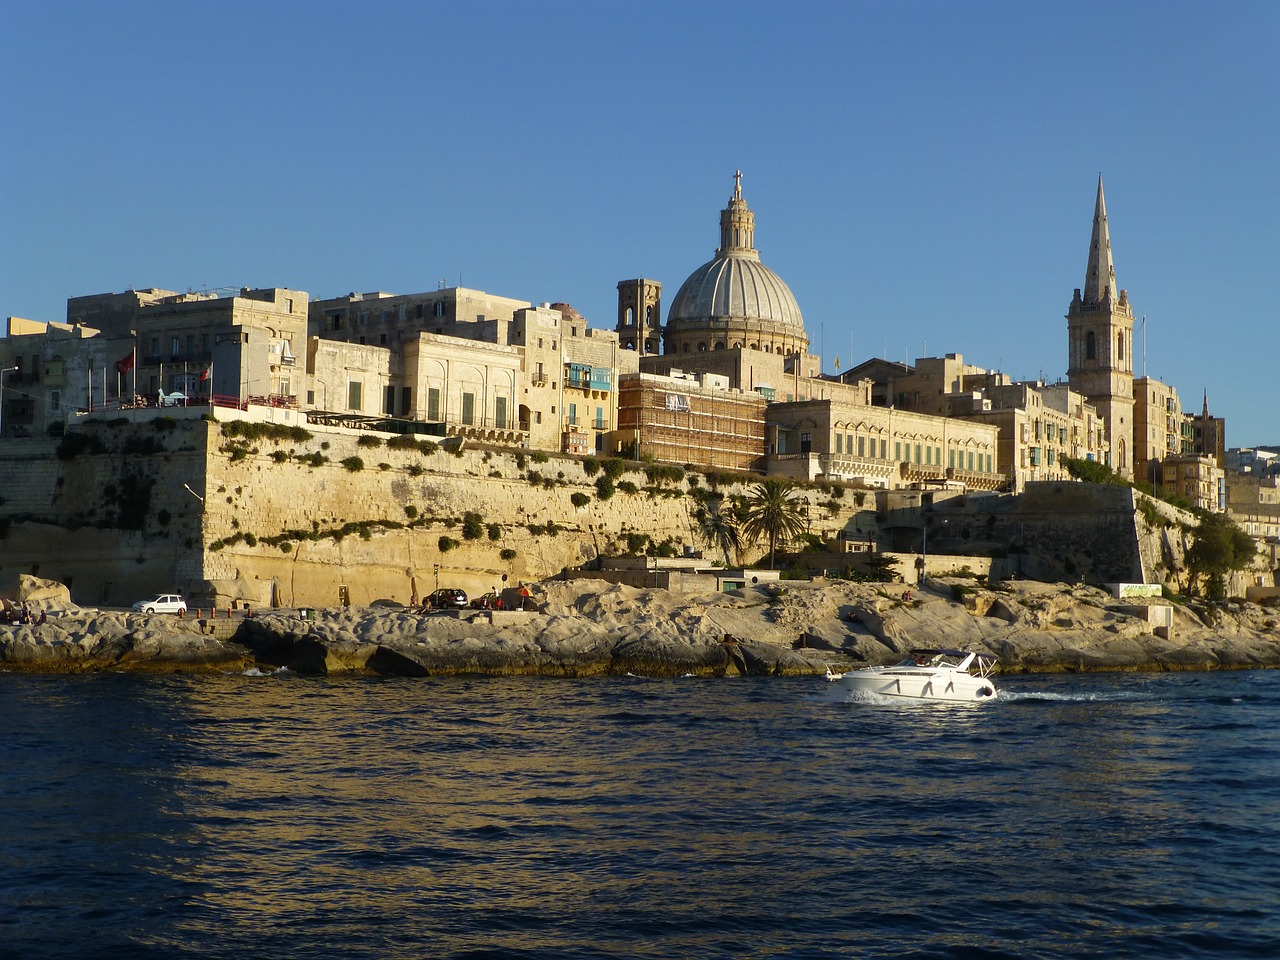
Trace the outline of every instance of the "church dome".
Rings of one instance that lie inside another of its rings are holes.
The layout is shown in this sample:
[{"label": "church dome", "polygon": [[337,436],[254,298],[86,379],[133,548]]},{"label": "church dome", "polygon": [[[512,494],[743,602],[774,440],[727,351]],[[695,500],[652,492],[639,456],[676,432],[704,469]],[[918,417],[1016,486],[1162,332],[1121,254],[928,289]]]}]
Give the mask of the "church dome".
[{"label": "church dome", "polygon": [[696,269],[679,289],[670,306],[664,338],[666,353],[688,352],[739,347],[788,354],[806,351],[808,343],[799,306],[787,283],[761,262],[754,244],[754,215],[741,197],[741,173],[735,174],[735,189],[727,207],[721,212],[721,244],[713,259]]},{"label": "church dome", "polygon": [[743,319],[767,321],[790,326],[803,333],[803,320],[797,301],[785,282],[758,259],[732,254],[718,256],[695,270],[680,288],[670,307],[669,323],[710,319]]}]

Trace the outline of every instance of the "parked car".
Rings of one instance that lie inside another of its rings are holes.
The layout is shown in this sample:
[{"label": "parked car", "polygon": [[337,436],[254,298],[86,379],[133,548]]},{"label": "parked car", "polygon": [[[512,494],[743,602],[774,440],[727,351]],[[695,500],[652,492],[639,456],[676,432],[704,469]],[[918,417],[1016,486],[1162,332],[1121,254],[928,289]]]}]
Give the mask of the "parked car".
[{"label": "parked car", "polygon": [[463,590],[454,588],[442,588],[431,593],[426,599],[426,604],[433,609],[446,609],[453,608],[462,609],[468,607],[468,600],[467,595]]},{"label": "parked car", "polygon": [[132,605],[132,609],[136,612],[142,612],[150,614],[164,613],[186,615],[187,605],[183,597],[178,594],[161,594],[137,602]]}]

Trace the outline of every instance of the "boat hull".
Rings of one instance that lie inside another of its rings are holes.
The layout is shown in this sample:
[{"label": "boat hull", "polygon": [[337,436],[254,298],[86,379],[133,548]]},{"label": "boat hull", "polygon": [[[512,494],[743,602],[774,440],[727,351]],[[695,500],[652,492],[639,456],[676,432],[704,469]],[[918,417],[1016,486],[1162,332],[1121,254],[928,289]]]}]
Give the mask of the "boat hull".
[{"label": "boat hull", "polygon": [[853,671],[834,678],[833,682],[854,693],[911,699],[959,702],[979,702],[997,697],[996,687],[989,679],[953,671],[942,671],[930,673],[890,668],[872,668],[864,670]]}]

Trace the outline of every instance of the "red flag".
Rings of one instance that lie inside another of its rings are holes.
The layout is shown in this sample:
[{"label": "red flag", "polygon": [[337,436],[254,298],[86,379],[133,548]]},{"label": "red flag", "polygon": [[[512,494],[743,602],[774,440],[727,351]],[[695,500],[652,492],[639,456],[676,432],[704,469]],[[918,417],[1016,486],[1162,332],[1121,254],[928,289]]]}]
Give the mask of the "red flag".
[{"label": "red flag", "polygon": [[124,374],[131,370],[134,364],[134,355],[132,351],[123,358],[115,363],[115,369],[118,374]]},{"label": "red flag", "polygon": [[206,368],[202,373],[199,378],[200,382],[204,382],[208,380],[210,375],[210,369]]}]

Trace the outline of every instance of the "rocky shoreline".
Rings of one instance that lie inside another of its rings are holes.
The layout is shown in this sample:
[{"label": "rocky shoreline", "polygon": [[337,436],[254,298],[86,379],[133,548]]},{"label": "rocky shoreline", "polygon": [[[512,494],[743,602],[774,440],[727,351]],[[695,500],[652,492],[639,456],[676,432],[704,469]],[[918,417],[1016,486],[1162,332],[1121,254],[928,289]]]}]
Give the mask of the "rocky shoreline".
[{"label": "rocky shoreline", "polygon": [[1135,609],[1094,588],[1029,582],[1010,583],[994,591],[978,590],[971,581],[931,581],[927,589],[843,582],[781,583],[727,594],[689,595],[583,580],[547,582],[535,588],[538,612],[464,611],[423,615],[389,607],[319,610],[304,619],[296,611],[269,613],[239,620],[202,620],[93,611],[45,600],[46,623],[0,626],[0,671],[32,673],[231,673],[284,668],[307,675],[443,676],[450,675],[585,677],[630,674],[652,676],[814,675],[836,668],[894,662],[913,648],[958,647],[996,654],[1003,673],[1248,669],[1280,667],[1280,613],[1248,603],[1209,608],[1176,605],[1171,637],[1156,636]]}]

